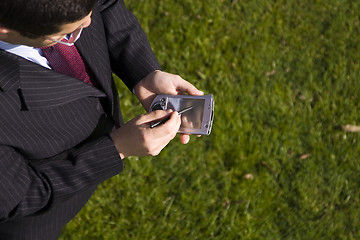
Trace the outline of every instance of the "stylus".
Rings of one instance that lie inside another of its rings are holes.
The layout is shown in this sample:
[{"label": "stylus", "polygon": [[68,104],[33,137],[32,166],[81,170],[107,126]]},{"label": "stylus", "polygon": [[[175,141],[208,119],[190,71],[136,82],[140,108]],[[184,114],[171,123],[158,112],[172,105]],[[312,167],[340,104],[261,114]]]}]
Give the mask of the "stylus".
[{"label": "stylus", "polygon": [[[170,119],[170,116],[169,116],[165,118],[160,121],[157,122],[150,125],[150,128],[153,128],[159,125],[164,123]],[[186,108],[178,112],[178,114],[179,116],[184,113],[194,108],[195,107],[190,107]]]}]

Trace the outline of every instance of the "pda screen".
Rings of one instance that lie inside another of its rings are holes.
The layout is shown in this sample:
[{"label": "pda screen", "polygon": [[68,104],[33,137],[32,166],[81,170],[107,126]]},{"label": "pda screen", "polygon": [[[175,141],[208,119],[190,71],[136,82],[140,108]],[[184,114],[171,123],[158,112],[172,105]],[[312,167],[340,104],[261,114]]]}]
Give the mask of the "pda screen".
[{"label": "pda screen", "polygon": [[180,111],[187,108],[192,107],[194,107],[192,109],[186,112],[181,115],[182,122],[181,127],[184,128],[188,128],[201,129],[202,125],[203,114],[205,101],[204,99],[182,98],[169,98],[167,104],[167,109],[171,109],[175,111]]}]

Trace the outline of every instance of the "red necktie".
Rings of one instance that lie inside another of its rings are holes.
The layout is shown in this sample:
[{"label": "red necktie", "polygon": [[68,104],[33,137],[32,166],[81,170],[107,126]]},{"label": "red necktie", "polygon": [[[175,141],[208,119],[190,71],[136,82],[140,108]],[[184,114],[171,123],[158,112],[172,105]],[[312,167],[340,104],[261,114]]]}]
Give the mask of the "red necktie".
[{"label": "red necktie", "polygon": [[[56,71],[70,76],[81,80],[88,84],[92,85],[89,75],[87,74],[85,65],[75,45],[71,46],[67,46],[63,44],[57,44],[55,45],[41,48],[45,57],[47,58],[52,69]],[[67,41],[65,38],[63,41]]]}]

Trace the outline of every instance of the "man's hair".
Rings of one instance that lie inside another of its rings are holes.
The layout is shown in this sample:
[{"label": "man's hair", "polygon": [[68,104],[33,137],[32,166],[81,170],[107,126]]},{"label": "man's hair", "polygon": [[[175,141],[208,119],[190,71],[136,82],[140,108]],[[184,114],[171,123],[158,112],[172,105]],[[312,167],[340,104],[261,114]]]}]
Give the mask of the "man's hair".
[{"label": "man's hair", "polygon": [[17,31],[24,36],[32,38],[53,34],[59,32],[61,25],[78,21],[82,19],[88,15],[94,7],[96,0],[0,0],[0,26],[2,26]]}]

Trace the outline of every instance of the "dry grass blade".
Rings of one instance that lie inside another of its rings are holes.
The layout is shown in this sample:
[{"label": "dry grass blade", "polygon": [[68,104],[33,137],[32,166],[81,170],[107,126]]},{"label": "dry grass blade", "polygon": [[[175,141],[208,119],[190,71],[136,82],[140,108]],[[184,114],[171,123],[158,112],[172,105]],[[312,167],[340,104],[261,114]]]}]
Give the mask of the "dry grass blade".
[{"label": "dry grass blade", "polygon": [[360,132],[360,126],[351,125],[347,124],[347,125],[342,126],[342,129],[346,132],[352,132],[356,133]]}]

